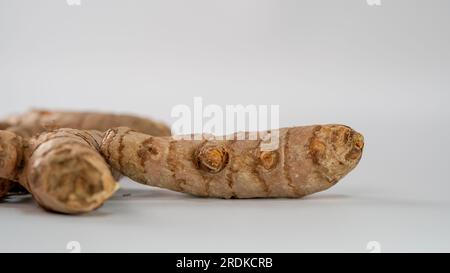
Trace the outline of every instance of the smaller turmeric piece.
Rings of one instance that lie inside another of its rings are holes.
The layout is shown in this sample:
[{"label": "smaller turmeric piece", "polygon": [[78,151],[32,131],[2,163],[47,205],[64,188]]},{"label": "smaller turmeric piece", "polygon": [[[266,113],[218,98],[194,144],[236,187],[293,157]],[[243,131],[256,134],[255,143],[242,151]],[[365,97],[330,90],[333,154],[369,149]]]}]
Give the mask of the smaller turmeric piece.
[{"label": "smaller turmeric piece", "polygon": [[50,132],[46,132],[30,139],[25,140],[9,131],[0,131],[0,145],[6,151],[3,155],[2,162],[6,162],[0,169],[0,176],[12,180],[16,180],[31,193],[38,203],[45,209],[62,213],[74,214],[92,211],[100,206],[118,189],[118,185],[109,166],[98,151],[103,135],[97,131],[87,131],[71,129],[61,129]]},{"label": "smaller turmeric piece", "polygon": [[10,173],[6,174],[8,167],[15,166],[16,159],[12,158],[5,158],[15,154],[16,150],[7,150],[7,147],[12,148],[10,141],[15,141],[15,145],[19,144],[17,140],[26,145],[28,139],[44,132],[62,128],[68,128],[84,130],[97,130],[102,132],[108,129],[119,126],[127,126],[132,128],[137,131],[157,136],[170,136],[170,128],[164,124],[153,120],[130,115],[93,112],[52,111],[50,110],[32,110],[19,115],[12,116],[0,122],[0,130],[10,131],[10,133],[2,133],[3,139],[0,139],[0,156],[0,199],[7,195],[14,185],[15,173],[18,170],[9,170]]},{"label": "smaller turmeric piece", "polygon": [[170,137],[157,137],[137,132],[127,128],[115,128],[106,132],[101,145],[101,151],[110,165],[132,179],[141,183],[200,196],[226,198],[300,197],[324,190],[334,185],[357,165],[361,157],[364,145],[363,136],[349,127],[342,125],[315,125],[280,129],[279,134],[279,146],[276,150],[268,151],[261,148],[262,140],[237,140],[236,136],[228,140],[211,140],[207,137],[193,138],[198,140],[181,140]]}]

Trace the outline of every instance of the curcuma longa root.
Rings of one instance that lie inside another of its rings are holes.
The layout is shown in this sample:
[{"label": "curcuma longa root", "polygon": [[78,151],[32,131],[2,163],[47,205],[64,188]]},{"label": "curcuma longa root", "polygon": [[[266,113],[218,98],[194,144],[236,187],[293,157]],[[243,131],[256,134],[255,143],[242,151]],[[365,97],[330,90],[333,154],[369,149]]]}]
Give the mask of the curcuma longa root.
[{"label": "curcuma longa root", "polygon": [[0,126],[16,133],[23,137],[31,137],[45,131],[62,128],[70,128],[82,130],[97,130],[103,132],[111,128],[122,126],[126,126],[140,132],[157,136],[170,136],[171,134],[169,127],[162,123],[148,119],[129,115],[92,112],[50,111],[52,110],[32,110],[23,114],[11,117],[0,123]]},{"label": "curcuma longa root", "polygon": [[11,147],[9,141],[17,141],[17,139],[28,145],[27,140],[34,136],[44,132],[60,128],[70,128],[84,130],[93,130],[104,131],[110,128],[121,126],[127,126],[132,128],[137,131],[157,136],[170,136],[170,128],[162,123],[148,119],[130,115],[89,112],[56,111],[44,110],[32,110],[23,114],[11,117],[1,122],[0,123],[0,129],[11,133],[0,133],[0,199],[8,194],[15,184],[13,180],[18,180],[16,177],[4,174],[6,167],[11,165],[5,159],[10,155],[7,147]]},{"label": "curcuma longa root", "polygon": [[349,127],[341,125],[310,126],[279,129],[280,142],[278,149],[271,151],[262,151],[260,140],[177,140],[171,137],[156,137],[137,132],[124,127],[112,129],[106,132],[100,148],[107,161],[113,167],[132,179],[145,184],[200,196],[224,198],[292,197],[300,197],[324,190],[334,185],[357,165],[361,157],[364,144],[363,136]]},{"label": "curcuma longa root", "polygon": [[44,133],[30,140],[29,146],[25,151],[25,167],[19,177],[19,182],[30,191],[39,204],[46,209],[69,214],[88,212],[100,207],[119,187],[109,166],[98,151],[102,136],[101,132],[93,131],[85,131],[70,129],[60,129],[53,132]]},{"label": "curcuma longa root", "polygon": [[4,163],[0,171],[0,175],[8,179],[15,179],[30,192],[39,204],[46,209],[58,212],[73,214],[92,211],[100,206],[118,189],[118,185],[109,166],[98,151],[102,136],[101,132],[93,131],[86,131],[71,129],[61,129],[51,132],[46,132],[28,140],[23,139],[12,132],[0,131],[1,144],[5,152],[2,159]]}]

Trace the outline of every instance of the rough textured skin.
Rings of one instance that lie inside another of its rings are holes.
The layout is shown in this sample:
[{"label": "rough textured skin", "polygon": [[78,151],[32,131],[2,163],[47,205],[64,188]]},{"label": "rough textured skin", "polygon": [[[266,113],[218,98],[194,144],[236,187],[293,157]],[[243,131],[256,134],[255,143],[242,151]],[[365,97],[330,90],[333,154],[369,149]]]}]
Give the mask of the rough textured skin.
[{"label": "rough textured skin", "polygon": [[17,167],[22,159],[23,147],[23,143],[22,138],[13,133],[8,131],[4,131],[0,130],[0,177],[7,179],[14,179],[17,173]]},{"label": "rough textured skin", "polygon": [[[3,158],[2,153],[12,157],[13,153],[4,149],[11,146],[10,140],[6,138],[13,136],[18,139],[22,138],[27,139],[44,132],[60,128],[70,128],[84,130],[97,130],[102,131],[119,126],[127,126],[141,132],[157,136],[169,136],[171,133],[169,127],[161,123],[148,119],[127,115],[120,115],[104,113],[90,112],[48,111],[49,110],[33,110],[17,116],[13,116],[4,121],[0,122],[0,130],[6,130],[12,133],[0,132],[0,178],[7,178],[5,179],[0,179],[0,199],[7,194],[2,192],[9,188],[11,188],[13,184],[6,179],[15,180],[14,174],[11,174],[11,168],[6,169],[4,165],[8,163],[8,167],[19,165],[11,158]],[[118,174],[116,171],[113,176],[118,179]],[[19,143],[16,140],[15,144]]]},{"label": "rough textured skin", "polygon": [[121,127],[109,130],[103,139],[100,150],[110,164],[125,175],[141,183],[187,193],[199,196],[226,198],[291,197],[300,197],[327,189],[335,184],[356,166],[361,157],[364,144],[362,135],[344,125],[318,125],[279,129],[280,143],[278,149],[271,151],[261,151],[261,140],[206,140],[176,140],[171,137],[156,137],[136,132],[130,129]]},{"label": "rough textured skin", "polygon": [[10,181],[16,177],[18,169],[17,167],[22,159],[23,147],[23,143],[22,138],[11,132],[5,131],[0,131],[0,199],[4,197],[9,191],[12,187],[14,183]]},{"label": "rough textured skin", "polygon": [[19,177],[19,183],[30,191],[39,204],[46,209],[58,212],[74,214],[92,211],[100,206],[118,189],[118,185],[111,172],[110,168],[98,151],[100,141],[102,137],[101,133],[94,131],[84,131],[72,129],[61,129],[45,133],[29,140],[29,145],[25,151],[24,167]]},{"label": "rough textured skin", "polygon": [[105,131],[108,129],[120,126],[127,126],[137,131],[156,136],[171,136],[170,128],[162,123],[147,119],[129,115],[120,115],[104,113],[90,112],[48,111],[50,110],[32,110],[21,115],[11,117],[4,121],[2,126],[4,127],[8,124],[8,130],[12,131],[25,138],[28,138],[45,131],[61,128],[70,128],[84,130],[92,130]]}]

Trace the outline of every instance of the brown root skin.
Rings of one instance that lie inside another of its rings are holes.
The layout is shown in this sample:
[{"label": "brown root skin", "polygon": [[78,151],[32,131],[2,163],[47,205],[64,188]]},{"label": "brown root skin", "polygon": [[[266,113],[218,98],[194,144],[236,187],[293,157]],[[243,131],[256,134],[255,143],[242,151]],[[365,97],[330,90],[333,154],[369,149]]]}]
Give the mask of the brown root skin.
[{"label": "brown root skin", "polygon": [[97,130],[103,132],[108,129],[120,126],[127,126],[137,131],[156,136],[170,136],[171,134],[169,127],[162,123],[148,119],[130,115],[116,114],[93,112],[80,112],[62,111],[40,110],[32,110],[23,114],[11,117],[0,124],[6,124],[9,130],[25,138],[29,138],[42,132],[62,128],[70,128],[82,130]]},{"label": "brown root skin", "polygon": [[18,167],[22,159],[23,155],[24,142],[22,138],[14,133],[8,131],[0,130],[0,178],[9,179],[13,179],[17,176]]},{"label": "brown root skin", "polygon": [[22,160],[23,155],[23,142],[22,138],[11,132],[5,131],[0,130],[0,198],[2,198],[8,194],[9,190],[13,187],[14,183],[12,180],[16,178],[18,171],[19,165]]},{"label": "brown root skin", "polygon": [[[170,128],[162,123],[147,119],[129,115],[120,115],[105,113],[38,110],[32,110],[23,114],[11,117],[4,121],[0,121],[0,130],[7,130],[0,133],[0,178],[5,178],[0,181],[0,189],[4,191],[8,188],[11,188],[12,182],[7,182],[7,179],[17,181],[17,173],[21,158],[16,157],[22,153],[23,148],[16,145],[21,141],[26,145],[27,141],[22,141],[44,132],[60,128],[70,128],[84,130],[93,130],[104,131],[110,128],[121,126],[128,126],[138,131],[157,136],[170,136]],[[119,179],[119,173],[115,171],[113,173],[115,178]],[[7,194],[0,192],[0,198]],[[13,142],[11,138],[16,138],[18,141]],[[17,148],[15,151],[11,148]]]},{"label": "brown root skin", "polygon": [[25,140],[10,131],[0,131],[0,197],[5,197],[15,184],[12,180],[17,181],[28,190],[42,207],[55,212],[74,214],[92,211],[102,205],[117,189],[118,185],[109,166],[98,151],[103,135],[97,131],[87,131],[71,129],[59,129],[54,131],[43,133],[33,138]]},{"label": "brown root skin", "polygon": [[142,183],[200,196],[228,198],[300,197],[327,189],[335,184],[356,166],[361,157],[364,144],[362,135],[347,126],[339,125],[317,125],[279,129],[280,144],[276,150],[270,151],[261,148],[261,140],[209,140],[205,138],[201,140],[177,140],[171,137],[156,137],[136,132],[127,128],[110,129],[102,140],[101,151],[110,165],[134,180]]},{"label": "brown root skin", "polygon": [[101,206],[118,188],[118,184],[114,178],[110,168],[97,150],[102,136],[99,132],[70,129],[60,129],[55,131],[44,133],[30,140],[29,145],[25,152],[25,161],[23,170],[19,177],[19,183],[30,191],[39,204],[46,209],[57,212],[71,214],[85,213],[93,210]]},{"label": "brown root skin", "polygon": [[9,127],[11,127],[11,124],[6,122],[1,122],[0,120],[0,130],[5,130]]},{"label": "brown root skin", "polygon": [[8,196],[7,195],[16,183],[10,180],[5,179],[1,178],[0,179],[0,200],[6,196]]}]

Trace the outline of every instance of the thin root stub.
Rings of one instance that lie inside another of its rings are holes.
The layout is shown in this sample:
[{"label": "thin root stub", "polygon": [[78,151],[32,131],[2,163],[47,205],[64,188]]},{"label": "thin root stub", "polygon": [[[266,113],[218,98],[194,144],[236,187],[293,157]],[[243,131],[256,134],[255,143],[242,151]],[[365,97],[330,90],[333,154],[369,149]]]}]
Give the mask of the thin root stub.
[{"label": "thin root stub", "polygon": [[278,156],[279,158],[278,152],[274,151],[262,151],[260,155],[260,160],[261,164],[266,170],[270,170],[276,167],[276,166],[278,162]]},{"label": "thin root stub", "polygon": [[210,145],[204,145],[200,147],[197,151],[195,155],[195,160],[198,167],[208,172],[213,173],[217,173],[221,171],[227,164],[229,159],[229,155],[225,147],[220,145],[208,144]]}]

